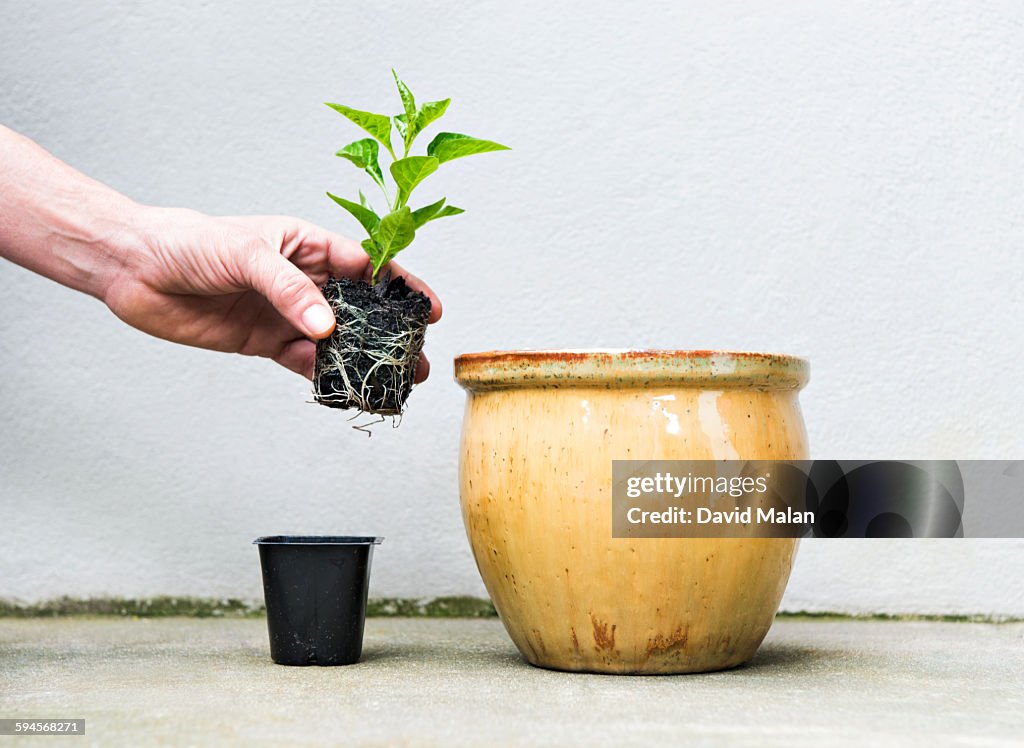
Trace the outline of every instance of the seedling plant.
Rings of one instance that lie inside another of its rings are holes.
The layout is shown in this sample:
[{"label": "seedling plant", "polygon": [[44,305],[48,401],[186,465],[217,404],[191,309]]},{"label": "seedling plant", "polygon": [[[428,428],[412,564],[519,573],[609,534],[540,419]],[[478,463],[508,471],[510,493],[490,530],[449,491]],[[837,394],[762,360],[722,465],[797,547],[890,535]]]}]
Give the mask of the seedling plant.
[{"label": "seedling plant", "polygon": [[[414,190],[445,163],[467,156],[508,149],[505,145],[459,133],[439,132],[427,145],[425,155],[410,155],[417,137],[446,113],[451,99],[426,102],[418,106],[408,86],[392,71],[404,111],[393,116],[371,113],[335,103],[326,104],[371,136],[342,147],[336,154],[364,172],[379,189],[386,210],[378,212],[360,189],[357,202],[329,192],[328,196],[356,219],[368,236],[360,243],[370,260],[370,282],[331,278],[322,288],[337,317],[337,327],[331,337],[318,343],[314,379],[314,400],[329,407],[348,408],[383,415],[400,415],[410,393],[417,360],[423,344],[431,302],[422,294],[411,290],[400,277],[392,277],[386,266],[415,240],[417,231],[430,222],[465,212],[442,198],[414,209],[409,205]],[[380,161],[383,150],[389,158],[390,187]],[[392,132],[398,132],[397,148],[392,141]]]}]

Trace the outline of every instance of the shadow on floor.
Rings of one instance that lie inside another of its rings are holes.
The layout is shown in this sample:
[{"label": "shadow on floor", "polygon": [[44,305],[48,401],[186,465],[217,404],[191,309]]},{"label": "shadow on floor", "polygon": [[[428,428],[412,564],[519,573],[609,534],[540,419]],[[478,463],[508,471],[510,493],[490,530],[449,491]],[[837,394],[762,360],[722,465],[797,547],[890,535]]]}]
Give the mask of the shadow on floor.
[{"label": "shadow on floor", "polygon": [[833,651],[820,647],[814,647],[783,643],[770,643],[762,645],[752,659],[734,669],[735,672],[751,672],[768,669],[778,672],[783,672],[788,668],[805,670],[807,665],[816,661],[834,661],[838,658],[848,658],[851,653],[847,650]]},{"label": "shadow on floor", "polygon": [[[392,644],[367,646],[360,661],[361,664],[382,664],[387,663],[440,661],[461,667],[488,667],[513,668],[536,672],[560,672],[533,666],[526,662],[509,642],[508,649],[500,651],[490,648],[464,647],[456,643],[447,642],[438,645],[396,642]],[[770,671],[774,674],[783,674],[789,670],[806,672],[807,667],[815,663],[833,662],[837,660],[847,660],[855,654],[847,650],[832,650],[819,646],[814,647],[784,643],[767,643],[762,646],[752,660],[730,670],[688,674],[692,677],[707,676],[724,673],[736,676],[760,674]]]}]

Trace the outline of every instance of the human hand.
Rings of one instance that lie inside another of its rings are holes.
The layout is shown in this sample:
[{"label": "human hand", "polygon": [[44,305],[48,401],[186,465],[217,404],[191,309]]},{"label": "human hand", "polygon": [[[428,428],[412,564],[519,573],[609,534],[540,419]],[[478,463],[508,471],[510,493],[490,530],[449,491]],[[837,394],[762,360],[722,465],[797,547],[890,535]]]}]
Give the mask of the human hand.
[{"label": "human hand", "polygon": [[[101,298],[121,320],[147,333],[171,341],[215,350],[267,357],[306,377],[312,377],[316,339],[328,337],[335,327],[334,315],[318,288],[330,276],[369,279],[371,271],[368,257],[357,243],[309,223],[282,216],[212,217],[189,210],[140,207],[120,253],[121,267],[111,275]],[[440,300],[424,283],[392,262],[388,268],[431,299],[431,324],[441,318]],[[429,362],[421,355],[414,380],[419,384],[429,373]]]},{"label": "human hand", "polygon": [[[0,255],[46,277],[103,300],[120,319],[145,332],[175,342],[218,350],[266,357],[310,378],[316,347],[312,340],[327,337],[335,327],[334,315],[318,288],[329,276],[370,279],[370,260],[357,243],[297,219],[279,216],[213,217],[188,210],[145,207],[83,175],[16,132],[0,125]],[[432,304],[430,323],[441,318],[440,300],[426,285],[392,262],[390,272],[405,277],[409,286],[426,294]],[[414,381],[421,382],[430,368],[421,355]]]}]

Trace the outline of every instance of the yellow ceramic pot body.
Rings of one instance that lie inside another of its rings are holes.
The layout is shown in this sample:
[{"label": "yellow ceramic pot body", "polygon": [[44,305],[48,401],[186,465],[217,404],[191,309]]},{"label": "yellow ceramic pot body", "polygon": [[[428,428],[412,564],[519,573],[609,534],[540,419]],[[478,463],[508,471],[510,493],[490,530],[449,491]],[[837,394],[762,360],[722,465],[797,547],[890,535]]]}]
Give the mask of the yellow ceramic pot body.
[{"label": "yellow ceramic pot body", "polygon": [[807,438],[796,395],[809,378],[807,361],[789,356],[705,351],[510,351],[467,354],[455,359],[455,377],[468,394],[461,440],[460,495],[465,526],[482,579],[512,640],[530,664],[563,670],[617,673],[677,673],[731,668],[751,658],[771,625],[787,583],[798,540],[751,538],[684,539],[612,538],[612,461],[618,459],[807,459]]}]

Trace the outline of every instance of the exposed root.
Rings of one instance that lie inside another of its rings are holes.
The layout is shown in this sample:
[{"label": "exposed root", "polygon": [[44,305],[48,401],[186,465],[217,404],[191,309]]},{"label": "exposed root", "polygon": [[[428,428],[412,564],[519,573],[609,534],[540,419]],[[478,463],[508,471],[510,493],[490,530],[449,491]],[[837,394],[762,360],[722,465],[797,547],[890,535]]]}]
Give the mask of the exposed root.
[{"label": "exposed root", "polygon": [[[361,424],[357,424],[353,425],[353,429],[367,434],[368,438],[372,437],[372,431],[370,427],[386,421],[386,417],[382,415],[377,419]],[[361,414],[357,413],[353,418],[357,417]]]}]

